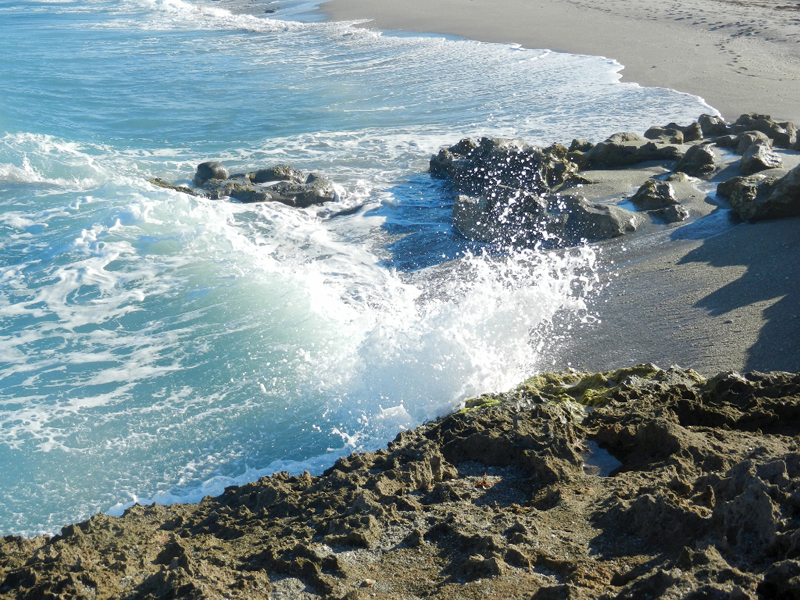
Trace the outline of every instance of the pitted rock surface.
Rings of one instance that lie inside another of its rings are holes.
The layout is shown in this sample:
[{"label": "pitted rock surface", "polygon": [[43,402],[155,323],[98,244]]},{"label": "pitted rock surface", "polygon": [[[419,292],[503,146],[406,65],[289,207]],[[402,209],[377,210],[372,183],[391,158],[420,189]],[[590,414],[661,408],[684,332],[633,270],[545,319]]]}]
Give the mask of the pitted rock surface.
[{"label": "pitted rock surface", "polygon": [[[279,473],[193,505],[133,506],[121,519],[98,515],[51,538],[22,539],[11,535],[0,541],[0,598],[538,598],[794,598],[800,594],[800,374],[725,373],[707,381],[691,371],[643,366],[596,374],[565,373],[535,376],[510,393],[483,396],[467,403],[465,410],[399,435],[386,449],[347,456],[319,476]],[[605,478],[585,468],[591,442],[611,453],[620,465]]]}]

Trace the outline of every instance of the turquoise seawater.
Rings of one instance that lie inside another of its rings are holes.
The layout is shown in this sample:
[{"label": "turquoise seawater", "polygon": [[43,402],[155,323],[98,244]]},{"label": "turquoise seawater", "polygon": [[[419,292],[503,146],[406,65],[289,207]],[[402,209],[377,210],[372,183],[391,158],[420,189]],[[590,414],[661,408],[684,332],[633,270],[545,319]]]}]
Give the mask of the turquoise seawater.
[{"label": "turquoise seawater", "polygon": [[[619,83],[619,66],[609,60],[437,37],[382,33],[320,20],[308,3],[281,2],[273,15],[254,4],[173,0],[0,0],[0,529],[0,533],[45,534],[100,511],[117,514],[133,502],[193,500],[275,471],[318,471],[352,449],[379,447],[398,432],[452,409],[467,396],[508,388],[539,367],[557,350],[544,332],[553,319],[585,319],[584,298],[593,291],[596,253],[588,247],[565,253],[512,253],[490,257],[452,232],[448,194],[425,174],[429,155],[465,136],[518,136],[543,145],[579,137],[596,141],[618,130],[642,131],[651,124],[691,120],[711,109],[695,96]],[[341,195],[337,205],[305,209],[198,199],[152,186],[147,179],[190,180],[199,161],[219,159],[233,171],[284,163],[334,179]]]}]

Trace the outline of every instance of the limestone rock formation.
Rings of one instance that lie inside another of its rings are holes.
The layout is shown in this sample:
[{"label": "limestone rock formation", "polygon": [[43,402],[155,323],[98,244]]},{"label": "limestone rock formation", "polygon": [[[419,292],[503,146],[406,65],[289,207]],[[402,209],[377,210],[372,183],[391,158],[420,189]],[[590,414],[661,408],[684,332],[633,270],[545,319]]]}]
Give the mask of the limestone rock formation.
[{"label": "limestone rock formation", "polygon": [[729,203],[736,214],[743,220],[755,221],[768,219],[800,216],[800,165],[781,178],[766,176],[762,173],[747,177],[741,177],[733,178],[718,187],[718,194],[728,198]]},{"label": "limestone rock formation", "polygon": [[303,208],[336,200],[336,189],[331,181],[317,174],[312,173],[307,176],[297,169],[288,165],[279,165],[249,173],[229,175],[228,170],[219,162],[206,162],[198,165],[194,180],[195,188],[188,188],[184,186],[175,186],[161,179],[150,180],[154,185],[192,195],[213,199],[232,198],[243,203],[266,202],[278,202],[291,206]]},{"label": "limestone rock formation", "polygon": [[716,156],[712,148],[714,144],[701,144],[690,147],[675,167],[675,172],[682,172],[695,177],[706,177],[712,174],[716,169],[716,165],[717,161]]},{"label": "limestone rock formation", "polygon": [[631,198],[631,202],[639,208],[663,218],[668,222],[678,222],[688,218],[688,212],[681,206],[676,197],[673,186],[667,181],[662,181],[650,179],[641,186]]},{"label": "limestone rock formation", "polygon": [[571,245],[614,238],[635,230],[637,225],[637,218],[635,214],[619,207],[592,202],[579,195],[561,195],[539,196],[531,194],[522,194],[502,203],[485,197],[457,196],[453,211],[453,222],[456,229],[467,238],[474,241],[531,246],[548,239],[550,245]]},{"label": "limestone rock formation", "polygon": [[682,126],[672,122],[665,126],[656,126],[652,127],[645,132],[644,137],[649,139],[661,141],[665,143],[680,144],[696,141],[703,138],[703,131],[699,122],[695,122],[687,126]]},{"label": "limestone rock formation", "polygon": [[705,114],[699,117],[698,122],[700,126],[703,137],[709,138],[719,136],[723,136],[729,134],[730,128],[726,121],[722,117]]},{"label": "limestone rock formation", "polygon": [[548,244],[569,245],[587,241],[597,241],[618,236],[636,228],[635,214],[620,208],[591,202],[580,196],[551,194],[552,187],[565,183],[575,176],[579,166],[570,159],[571,153],[567,147],[556,144],[544,149],[533,146],[523,141],[498,138],[483,138],[478,141],[466,140],[442,150],[430,160],[430,171],[433,176],[447,178],[458,193],[454,203],[453,214],[454,227],[467,238],[476,241],[518,245],[534,245],[546,239]]},{"label": "limestone rock formation", "polygon": [[649,161],[672,161],[679,160],[683,153],[676,146],[659,144],[635,134],[621,133],[612,136],[605,141],[597,144],[592,149],[585,153],[585,168],[601,169],[627,167],[638,163]]},{"label": "limestone rock formation", "polygon": [[761,143],[754,143],[743,154],[740,164],[740,172],[745,176],[769,169],[782,167],[783,163],[781,157],[771,149],[769,145]]},{"label": "limestone rock formation", "polygon": [[797,141],[797,131],[795,125],[790,122],[776,122],[770,116],[753,113],[741,115],[731,127],[733,133],[739,133],[747,131],[759,131],[767,135],[774,143],[777,147],[788,148],[793,147]]},{"label": "limestone rock formation", "polygon": [[465,402],[463,410],[399,435],[386,448],[343,457],[321,475],[277,473],[194,504],[133,506],[119,519],[100,514],[53,537],[0,538],[0,598],[22,600],[41,598],[321,598],[359,600],[374,598],[515,598],[534,599],[733,598],[753,600],[795,598],[800,594],[800,373],[725,373],[708,380],[689,370],[641,365],[602,373],[565,372],[536,375],[508,393],[485,395]]}]

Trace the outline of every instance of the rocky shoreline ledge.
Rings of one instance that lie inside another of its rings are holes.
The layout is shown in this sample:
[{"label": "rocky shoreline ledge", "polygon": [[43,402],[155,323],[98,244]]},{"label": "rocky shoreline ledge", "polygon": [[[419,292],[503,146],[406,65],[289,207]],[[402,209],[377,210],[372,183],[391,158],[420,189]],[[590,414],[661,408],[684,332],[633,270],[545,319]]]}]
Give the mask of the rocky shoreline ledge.
[{"label": "rocky shoreline ledge", "polygon": [[784,599],[800,597],[800,373],[725,373],[708,380],[689,370],[643,365],[606,373],[582,374],[575,372],[538,375],[511,392],[472,399],[462,411],[401,434],[386,449],[344,457],[320,476],[276,474],[193,505],[133,506],[120,518],[98,515],[51,538],[4,537],[0,543],[0,598],[477,598],[574,599],[603,598]]},{"label": "rocky shoreline ledge", "polygon": [[[797,152],[800,148],[794,123],[775,121],[767,115],[743,114],[732,125],[719,117],[705,115],[685,127],[674,123],[649,128],[643,135],[622,131],[597,144],[575,138],[569,147],[556,143],[543,149],[521,140],[496,138],[465,139],[430,158],[430,175],[448,180],[455,193],[452,224],[462,234],[473,241],[511,244],[515,246],[567,246],[585,242],[596,242],[627,235],[649,225],[667,225],[705,216],[718,207],[729,206],[740,219],[749,221],[800,216],[800,170]],[[698,183],[707,182],[715,187],[714,195],[697,194]]]},{"label": "rocky shoreline ledge", "polygon": [[[794,123],[774,121],[769,115],[743,114],[732,124],[717,116],[705,115],[685,127],[675,123],[649,128],[643,136],[630,132],[620,132],[597,144],[575,138],[569,147],[556,143],[544,149],[520,139],[492,138],[464,139],[430,157],[430,176],[446,180],[453,195],[453,228],[469,240],[508,247],[559,247],[609,240],[651,227],[669,225],[704,217],[720,207],[731,208],[740,219],[751,221],[800,216],[800,140]],[[334,183],[318,173],[305,174],[291,165],[281,164],[233,175],[218,161],[199,163],[191,187],[156,178],[148,181],[155,186],[212,200],[229,199],[243,203],[278,202],[298,209],[335,203],[340,198]],[[362,208],[356,205],[336,214],[349,214]],[[707,182],[707,191],[701,193],[698,185]]]}]

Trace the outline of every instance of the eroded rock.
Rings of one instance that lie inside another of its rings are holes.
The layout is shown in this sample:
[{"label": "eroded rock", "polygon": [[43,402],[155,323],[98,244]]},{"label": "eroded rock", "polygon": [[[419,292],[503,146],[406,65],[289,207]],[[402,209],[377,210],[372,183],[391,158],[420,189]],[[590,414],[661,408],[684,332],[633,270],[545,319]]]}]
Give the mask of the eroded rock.
[{"label": "eroded rock", "polygon": [[783,163],[782,158],[767,145],[759,143],[754,143],[743,154],[740,164],[740,172],[745,176],[769,169],[782,167]]},{"label": "eroded rock", "polygon": [[[510,392],[471,399],[461,411],[398,436],[386,449],[343,457],[321,475],[277,473],[193,505],[133,506],[120,519],[101,515],[64,529],[59,536],[27,540],[12,536],[0,539],[0,598],[92,597],[307,597],[311,598],[436,597],[448,600],[467,597],[576,598],[790,598],[798,589],[800,457],[800,373],[725,373],[707,381],[691,371],[643,365],[603,373],[568,372],[537,375]],[[587,474],[582,467],[586,440],[597,443],[618,458],[620,466],[607,477]]]},{"label": "eroded rock", "polygon": [[674,168],[676,172],[682,172],[695,177],[706,177],[711,175],[716,169],[717,159],[712,144],[701,144],[690,147]]},{"label": "eroded rock", "polygon": [[645,211],[650,212],[670,222],[678,222],[688,218],[688,211],[682,207],[676,197],[674,189],[670,182],[650,179],[641,186],[631,198],[631,202],[639,208]]},{"label": "eroded rock", "polygon": [[784,148],[791,148],[797,141],[797,131],[795,125],[790,122],[776,122],[770,116],[754,113],[742,114],[731,127],[733,133],[739,133],[747,131],[759,131],[765,134],[773,141],[776,146]]},{"label": "eroded rock", "polygon": [[307,176],[300,171],[288,165],[279,165],[249,173],[230,175],[225,167],[216,161],[199,164],[194,179],[195,188],[188,188],[184,186],[175,186],[161,179],[152,179],[149,183],[191,195],[214,199],[231,198],[244,203],[267,202],[278,202],[291,206],[303,208],[336,200],[336,189],[331,181],[317,174],[312,173]]},{"label": "eroded rock", "polygon": [[733,178],[718,187],[718,193],[728,198],[728,202],[739,217],[745,220],[754,221],[777,218],[786,218],[800,215],[800,167],[796,167],[780,178],[757,174],[752,176]]},{"label": "eroded rock", "polygon": [[705,114],[699,117],[698,122],[701,128],[702,133],[704,137],[710,137],[723,136],[728,134],[730,129],[726,121],[722,117]]},{"label": "eroded rock", "polygon": [[619,133],[612,136],[605,141],[597,144],[585,154],[586,167],[598,169],[625,167],[648,161],[678,161],[682,155],[681,149],[671,145],[660,145],[635,134],[627,133]]},{"label": "eroded rock", "polygon": [[635,230],[637,223],[636,215],[620,207],[592,202],[579,195],[561,195],[539,196],[519,192],[515,197],[501,200],[459,195],[455,200],[453,212],[454,225],[461,234],[474,241],[503,243],[521,245],[533,245],[545,239],[558,245],[572,245],[586,241],[590,242],[613,238]]}]

